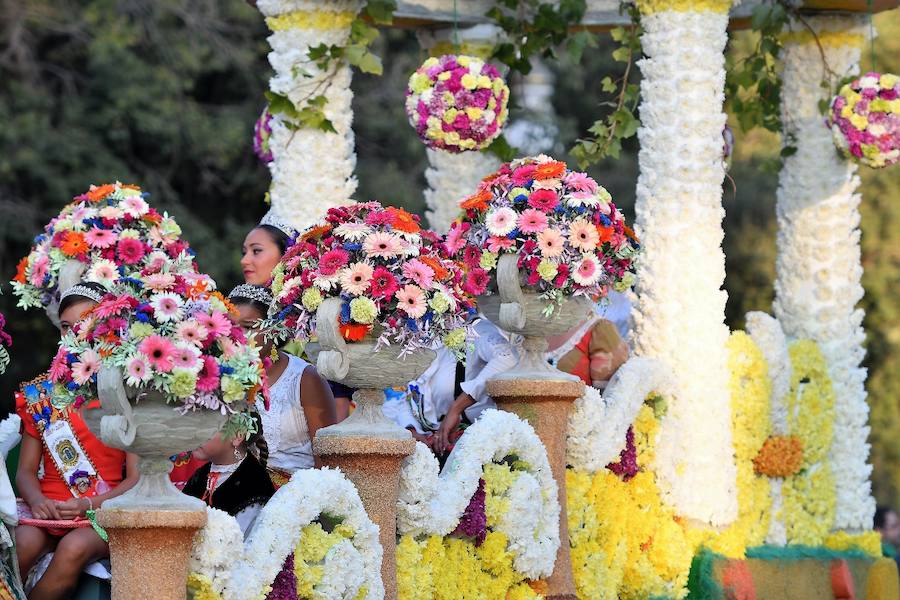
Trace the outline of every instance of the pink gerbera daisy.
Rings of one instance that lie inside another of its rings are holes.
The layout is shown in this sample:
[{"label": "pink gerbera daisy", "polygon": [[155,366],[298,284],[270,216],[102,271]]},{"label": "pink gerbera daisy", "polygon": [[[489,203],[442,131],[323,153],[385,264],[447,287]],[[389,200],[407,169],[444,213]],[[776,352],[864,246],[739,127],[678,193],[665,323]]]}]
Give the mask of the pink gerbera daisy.
[{"label": "pink gerbera daisy", "polygon": [[127,198],[120,203],[120,207],[124,210],[125,214],[135,218],[142,216],[148,212],[150,206],[143,199],[138,196],[133,196]]},{"label": "pink gerbera daisy", "polygon": [[117,297],[109,296],[94,308],[94,313],[97,317],[102,319],[117,315],[131,308],[130,296],[122,295]]},{"label": "pink gerbera daisy", "polygon": [[583,219],[576,219],[569,225],[569,244],[583,252],[589,252],[594,250],[599,242],[600,238],[596,226]]},{"label": "pink gerbera daisy", "polygon": [[205,354],[202,358],[203,362],[203,366],[199,374],[196,389],[200,392],[213,392],[219,387],[219,376],[220,372],[217,361],[211,356]]},{"label": "pink gerbera daisy", "polygon": [[127,376],[126,383],[132,386],[137,386],[150,380],[152,376],[149,364],[143,355],[138,355],[131,358],[126,365],[126,372]]},{"label": "pink gerbera daisy", "polygon": [[419,286],[425,289],[429,289],[433,284],[434,270],[424,263],[416,259],[412,259],[403,264],[402,269],[403,276],[409,279]]},{"label": "pink gerbera daisy", "polygon": [[387,259],[395,257],[403,248],[400,238],[393,234],[385,232],[375,232],[367,236],[363,243],[363,250],[368,256],[379,257]]},{"label": "pink gerbera daisy", "polygon": [[416,285],[408,284],[395,293],[398,300],[398,307],[406,313],[410,317],[415,319],[423,316],[427,309],[427,305],[424,291]]},{"label": "pink gerbera daisy", "polygon": [[119,240],[116,249],[117,255],[122,262],[132,265],[137,263],[143,258],[146,253],[144,245],[141,241],[133,238],[125,238]]},{"label": "pink gerbera daisy", "polygon": [[357,262],[342,270],[340,277],[342,288],[347,292],[353,295],[359,295],[364,293],[369,287],[373,273],[373,269],[371,265],[363,262]]},{"label": "pink gerbera daisy", "polygon": [[572,273],[572,279],[577,283],[583,286],[590,286],[596,283],[599,279],[602,273],[598,260],[593,254],[585,254],[580,262],[576,264],[575,269]]},{"label": "pink gerbera daisy", "polygon": [[174,346],[168,339],[158,335],[151,335],[143,340],[138,347],[139,351],[145,356],[151,366],[160,372],[167,373],[171,371],[173,367],[173,362]]},{"label": "pink gerbera daisy", "polygon": [[516,214],[514,210],[508,207],[501,207],[488,213],[485,222],[489,233],[494,236],[504,236],[512,232],[516,225]]},{"label": "pink gerbera daisy", "polygon": [[200,353],[198,349],[191,345],[180,345],[175,347],[172,357],[173,367],[188,370],[194,370],[198,365]]},{"label": "pink gerbera daisy", "polygon": [[488,273],[486,270],[479,268],[474,268],[467,272],[465,281],[462,286],[463,291],[475,296],[480,295],[484,293],[490,280]]},{"label": "pink gerbera daisy", "polygon": [[96,226],[95,226],[85,234],[85,240],[92,248],[107,248],[115,244],[117,237],[113,231],[108,229],[102,229]]},{"label": "pink gerbera daisy", "polygon": [[199,347],[203,344],[209,334],[208,330],[195,320],[188,320],[179,324],[176,328],[176,336],[183,342]]},{"label": "pink gerbera daisy", "polygon": [[370,292],[373,297],[387,299],[392,297],[399,287],[395,277],[389,270],[380,266],[374,269],[370,285],[372,290]]},{"label": "pink gerbera daisy", "polygon": [[346,265],[349,259],[349,253],[341,248],[335,248],[323,254],[319,262],[319,272],[325,276],[331,276]]},{"label": "pink gerbera daisy", "polygon": [[456,254],[465,244],[465,234],[471,226],[469,223],[454,223],[451,227],[445,239],[445,246],[450,254]]},{"label": "pink gerbera daisy", "polygon": [[143,278],[144,284],[146,288],[156,291],[164,291],[170,289],[174,286],[176,279],[174,275],[170,273],[154,273]]},{"label": "pink gerbera daisy", "polygon": [[164,322],[175,321],[182,318],[184,301],[177,294],[171,293],[160,293],[151,297],[150,303],[154,310],[154,316],[158,322]]},{"label": "pink gerbera daisy", "polygon": [[539,233],[537,237],[537,242],[542,256],[551,258],[561,255],[564,249],[564,239],[562,234],[558,229],[550,228]]},{"label": "pink gerbera daisy", "polygon": [[507,237],[492,236],[487,239],[487,248],[490,252],[495,253],[511,248],[515,242]]},{"label": "pink gerbera daisy", "polygon": [[49,375],[52,381],[59,383],[63,382],[69,376],[70,372],[67,362],[68,351],[64,348],[61,347],[57,352],[51,364],[49,371]]},{"label": "pink gerbera daisy", "polygon": [[201,313],[197,313],[194,318],[211,334],[215,336],[225,336],[229,334],[231,330],[232,323],[224,313],[218,312],[214,312],[211,314]]},{"label": "pink gerbera daisy", "polygon": [[99,370],[101,364],[99,355],[94,350],[88,350],[79,355],[79,361],[74,363],[71,367],[73,381],[79,385],[85,385]]},{"label": "pink gerbera daisy", "polygon": [[540,211],[533,209],[527,209],[519,216],[518,225],[519,229],[524,233],[528,234],[539,233],[547,228],[548,222],[546,214]]},{"label": "pink gerbera daisy", "polygon": [[534,208],[547,213],[556,208],[559,203],[558,195],[555,191],[547,189],[537,189],[532,192],[528,199],[528,204]]}]

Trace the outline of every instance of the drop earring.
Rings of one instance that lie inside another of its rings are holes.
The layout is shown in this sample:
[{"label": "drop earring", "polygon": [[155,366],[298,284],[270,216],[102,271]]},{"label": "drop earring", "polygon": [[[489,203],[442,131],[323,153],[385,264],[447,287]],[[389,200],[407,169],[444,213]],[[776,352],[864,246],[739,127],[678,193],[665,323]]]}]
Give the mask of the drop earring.
[{"label": "drop earring", "polygon": [[244,457],[236,446],[233,449],[234,457],[236,461],[240,462]]},{"label": "drop earring", "polygon": [[279,355],[278,350],[275,346],[273,346],[270,352],[270,357],[273,362],[275,362],[279,359]]}]

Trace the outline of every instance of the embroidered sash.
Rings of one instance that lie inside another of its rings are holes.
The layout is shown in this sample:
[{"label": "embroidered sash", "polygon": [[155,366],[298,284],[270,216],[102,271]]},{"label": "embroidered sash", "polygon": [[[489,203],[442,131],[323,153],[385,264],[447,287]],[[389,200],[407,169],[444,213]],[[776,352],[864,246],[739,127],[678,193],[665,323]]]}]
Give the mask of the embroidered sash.
[{"label": "embroidered sash", "polygon": [[57,409],[51,402],[53,384],[46,375],[21,385],[20,390],[26,401],[26,411],[30,415],[39,434],[43,445],[51,457],[54,465],[73,496],[77,497],[97,495],[108,491],[109,487],[99,475],[72,426],[69,420],[70,415],[68,409]]}]

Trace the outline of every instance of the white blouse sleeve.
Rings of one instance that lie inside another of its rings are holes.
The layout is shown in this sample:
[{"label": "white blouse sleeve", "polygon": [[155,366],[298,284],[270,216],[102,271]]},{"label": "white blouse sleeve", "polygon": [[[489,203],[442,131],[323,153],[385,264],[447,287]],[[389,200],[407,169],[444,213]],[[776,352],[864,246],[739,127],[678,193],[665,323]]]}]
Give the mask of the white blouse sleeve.
[{"label": "white blouse sleeve", "polygon": [[461,384],[461,389],[475,399],[476,403],[465,411],[471,418],[476,417],[486,408],[493,406],[493,401],[485,394],[485,388],[487,381],[499,374],[512,369],[517,361],[517,354],[512,344],[500,332],[494,332],[478,337],[474,342],[476,356],[484,365],[479,372]]}]

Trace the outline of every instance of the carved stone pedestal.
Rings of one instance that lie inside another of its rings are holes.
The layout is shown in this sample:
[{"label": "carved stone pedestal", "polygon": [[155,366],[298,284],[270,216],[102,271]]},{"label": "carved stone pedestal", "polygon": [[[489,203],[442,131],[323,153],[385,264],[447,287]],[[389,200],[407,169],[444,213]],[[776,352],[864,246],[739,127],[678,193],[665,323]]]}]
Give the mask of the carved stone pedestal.
[{"label": "carved stone pedestal", "polygon": [[206,523],[206,511],[137,511],[104,509],[97,512],[97,521],[108,533],[111,553],[112,575],[112,600],[184,600],[186,596],[187,567],[195,533]]},{"label": "carved stone pedestal", "polygon": [[414,452],[415,442],[408,431],[386,420],[381,412],[385,394],[380,390],[360,390],[353,394],[357,407],[353,414],[342,423],[318,430],[313,445],[314,451],[325,466],[339,468],[356,487],[368,515],[380,529],[380,540],[383,550],[382,575],[386,600],[394,600],[397,596],[396,571],[396,506],[399,490],[399,472],[402,460]]},{"label": "carved stone pedestal", "polygon": [[582,395],[584,386],[581,381],[536,379],[522,379],[516,380],[496,379],[487,382],[487,391],[501,409],[511,412],[530,423],[546,448],[553,476],[557,484],[559,501],[561,509],[559,527],[560,545],[552,575],[547,579],[548,591],[546,598],[557,600],[577,600],[576,591],[571,562],[567,522],[566,497],[566,435],[569,419],[574,401]]}]

